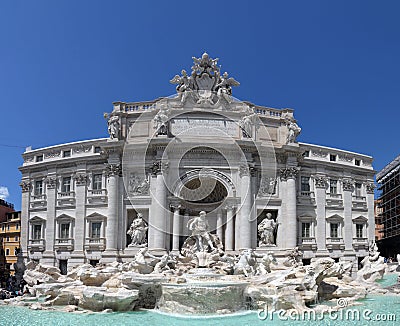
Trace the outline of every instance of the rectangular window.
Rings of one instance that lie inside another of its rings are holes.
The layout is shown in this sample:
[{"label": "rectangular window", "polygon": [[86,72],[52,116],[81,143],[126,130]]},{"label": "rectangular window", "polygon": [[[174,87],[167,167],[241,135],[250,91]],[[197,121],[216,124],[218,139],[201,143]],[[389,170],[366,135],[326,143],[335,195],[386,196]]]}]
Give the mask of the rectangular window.
[{"label": "rectangular window", "polygon": [[361,224],[356,224],[356,237],[359,238],[363,238],[363,225]]},{"label": "rectangular window", "polygon": [[43,155],[40,155],[36,156],[36,162],[40,162],[43,161]]},{"label": "rectangular window", "polygon": [[330,223],[330,237],[333,238],[338,238],[338,230],[339,226],[338,223]]},{"label": "rectangular window", "polygon": [[70,157],[71,155],[71,150],[67,150],[63,151],[63,157]]},{"label": "rectangular window", "polygon": [[65,192],[64,193],[72,191],[71,190],[71,177],[65,177],[62,179],[62,183],[61,192]]},{"label": "rectangular window", "polygon": [[303,153],[303,157],[309,157],[310,152],[308,150]]},{"label": "rectangular window", "polygon": [[355,164],[356,166],[360,166],[361,161],[359,159],[355,159]]},{"label": "rectangular window", "polygon": [[102,174],[93,174],[93,182],[92,189],[95,190],[101,190],[102,188]]},{"label": "rectangular window", "polygon": [[19,228],[19,223],[17,223],[16,226],[16,230],[20,229]]},{"label": "rectangular window", "polygon": [[71,236],[69,236],[70,227],[70,223],[62,223],[60,226],[60,238],[63,239],[67,239]]},{"label": "rectangular window", "polygon": [[7,231],[11,230],[10,229],[10,225],[8,223],[7,227]]},{"label": "rectangular window", "polygon": [[101,222],[92,222],[91,225],[91,237],[94,238],[99,238],[101,237],[100,233],[101,229]]},{"label": "rectangular window", "polygon": [[336,161],[336,155],[330,154],[330,161]]},{"label": "rectangular window", "polygon": [[97,146],[94,148],[94,152],[96,153],[100,153],[101,151],[101,147]]},{"label": "rectangular window", "polygon": [[309,180],[310,178],[305,176],[301,176],[301,192],[309,192],[310,190],[310,185]]},{"label": "rectangular window", "polygon": [[311,227],[311,223],[307,222],[303,222],[302,225],[302,238],[309,238],[311,237],[310,232]]},{"label": "rectangular window", "polygon": [[33,226],[33,239],[36,240],[40,240],[42,238],[41,233],[41,226],[40,224],[36,224],[34,225]]},{"label": "rectangular window", "polygon": [[39,196],[43,194],[43,181],[41,180],[36,180],[34,186],[34,195]]},{"label": "rectangular window", "polygon": [[8,256],[10,253],[10,249],[8,248],[6,248],[6,255]]},{"label": "rectangular window", "polygon": [[6,238],[7,243],[8,242],[10,241],[10,237],[8,235]]},{"label": "rectangular window", "polygon": [[17,243],[18,239],[18,236],[15,236],[15,240]]},{"label": "rectangular window", "polygon": [[330,182],[330,194],[337,194],[337,186],[338,180],[331,179]]}]

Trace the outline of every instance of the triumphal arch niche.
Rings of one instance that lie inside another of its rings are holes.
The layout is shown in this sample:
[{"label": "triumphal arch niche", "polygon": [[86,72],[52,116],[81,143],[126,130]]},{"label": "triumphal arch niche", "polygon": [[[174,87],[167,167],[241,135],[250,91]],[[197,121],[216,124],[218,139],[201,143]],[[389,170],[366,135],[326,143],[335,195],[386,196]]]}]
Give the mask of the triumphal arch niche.
[{"label": "triumphal arch niche", "polygon": [[[263,115],[252,103],[240,101],[232,96],[232,88],[240,84],[226,72],[222,74],[217,59],[212,59],[205,53],[199,58],[194,58],[190,75],[184,69],[169,82],[176,84],[177,94],[155,101],[148,110],[127,109],[127,103],[116,103],[112,115],[119,116],[123,110],[126,140],[123,150],[123,172],[125,189],[129,199],[127,227],[139,212],[148,224],[147,238],[149,249],[178,251],[189,234],[188,221],[205,210],[212,231],[220,238],[226,251],[259,247],[260,241],[257,226],[269,211],[276,221],[278,213],[276,149],[274,144],[284,132],[285,146],[291,136],[286,124],[281,132],[281,112],[269,111]],[[284,110],[286,121],[294,121],[291,110]],[[296,153],[298,147],[292,135],[293,152]]]}]

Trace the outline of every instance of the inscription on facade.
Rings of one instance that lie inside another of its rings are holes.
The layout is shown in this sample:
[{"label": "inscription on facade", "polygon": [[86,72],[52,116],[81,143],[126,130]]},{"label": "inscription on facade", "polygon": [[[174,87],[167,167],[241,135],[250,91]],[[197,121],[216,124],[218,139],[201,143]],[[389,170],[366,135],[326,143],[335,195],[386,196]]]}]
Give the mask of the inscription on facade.
[{"label": "inscription on facade", "polygon": [[235,122],[231,121],[224,120],[206,119],[173,119],[171,123],[171,131],[174,136],[181,134],[189,136],[220,136],[224,134],[228,136],[235,137],[239,137],[239,130],[238,126]]}]

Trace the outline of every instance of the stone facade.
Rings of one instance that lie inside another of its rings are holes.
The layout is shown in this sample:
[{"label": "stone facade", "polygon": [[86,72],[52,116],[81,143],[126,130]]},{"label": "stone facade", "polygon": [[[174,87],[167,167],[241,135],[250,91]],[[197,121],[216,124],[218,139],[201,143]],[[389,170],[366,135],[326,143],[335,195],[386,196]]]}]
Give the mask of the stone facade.
[{"label": "stone facade", "polygon": [[[237,252],[242,249],[253,248],[260,252],[273,251],[278,258],[286,256],[286,250],[297,246],[304,252],[303,259],[313,260],[319,257],[330,257],[353,262],[353,268],[357,268],[357,261],[368,254],[368,244],[374,237],[374,210],[373,193],[370,188],[374,175],[371,157],[337,149],[297,142],[296,138],[301,130],[294,118],[292,109],[273,109],[238,100],[232,97],[232,86],[239,86],[237,81],[220,72],[216,60],[204,55],[200,58],[195,58],[190,77],[183,71],[170,82],[177,84],[177,96],[146,102],[115,102],[113,112],[107,116],[110,138],[90,140],[27,151],[23,154],[22,179],[22,247],[27,258],[59,266],[63,269],[86,262],[130,260],[138,250],[127,233],[134,219],[141,214],[145,222],[149,251],[156,255],[169,251],[178,252],[189,233],[188,222],[201,211],[206,211],[210,227],[221,240],[227,252]],[[267,215],[275,221],[273,230],[260,230],[259,226]],[[263,244],[261,232],[273,232],[273,243]]]}]

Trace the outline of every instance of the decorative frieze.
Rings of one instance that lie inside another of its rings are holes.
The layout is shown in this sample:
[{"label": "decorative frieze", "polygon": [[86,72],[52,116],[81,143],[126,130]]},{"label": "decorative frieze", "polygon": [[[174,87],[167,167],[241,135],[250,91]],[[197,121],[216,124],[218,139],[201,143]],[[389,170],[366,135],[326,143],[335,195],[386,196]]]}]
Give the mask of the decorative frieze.
[{"label": "decorative frieze", "polygon": [[366,183],[366,192],[369,194],[373,194],[376,187],[374,183],[373,182],[370,182]]},{"label": "decorative frieze", "polygon": [[328,178],[326,176],[318,175],[313,177],[315,181],[315,187],[318,188],[326,188],[328,184]]},{"label": "decorative frieze", "polygon": [[312,150],[311,155],[315,157],[324,158],[326,158],[328,154],[327,152],[320,149],[318,150]]},{"label": "decorative frieze", "polygon": [[350,179],[343,179],[342,182],[343,190],[346,191],[353,191],[354,189],[354,180]]},{"label": "decorative frieze", "polygon": [[259,196],[265,196],[272,195],[276,193],[276,187],[277,179],[273,177],[267,177],[265,176],[261,178],[259,190],[258,192]]},{"label": "decorative frieze", "polygon": [[75,174],[74,178],[76,186],[83,186],[87,185],[88,179],[88,177],[86,173],[82,172],[80,173]]},{"label": "decorative frieze", "polygon": [[21,188],[22,192],[29,192],[31,189],[32,185],[30,181],[21,181],[21,183],[19,184]]},{"label": "decorative frieze", "polygon": [[44,159],[54,158],[56,157],[60,157],[61,153],[61,151],[59,150],[57,151],[53,151],[45,152],[44,155]]},{"label": "decorative frieze", "polygon": [[128,186],[128,194],[131,195],[135,196],[142,195],[148,195],[149,193],[150,185],[149,180],[143,177],[136,173],[130,173],[129,177]]},{"label": "decorative frieze", "polygon": [[73,148],[73,150],[74,153],[87,153],[91,151],[92,147],[91,145],[86,145],[88,146],[82,145],[80,145]]},{"label": "decorative frieze", "polygon": [[47,189],[55,189],[57,185],[57,180],[56,176],[47,176],[44,181],[47,186]]},{"label": "decorative frieze", "polygon": [[27,156],[26,158],[25,156],[24,162],[26,163],[30,163],[34,161],[34,156]]},{"label": "decorative frieze", "polygon": [[279,170],[279,173],[281,180],[286,180],[291,178],[294,179],[297,177],[299,170],[299,168],[295,167],[286,167],[288,168],[283,168]]},{"label": "decorative frieze", "polygon": [[353,160],[353,156],[346,154],[339,154],[338,156],[338,160],[344,162],[352,162]]}]

